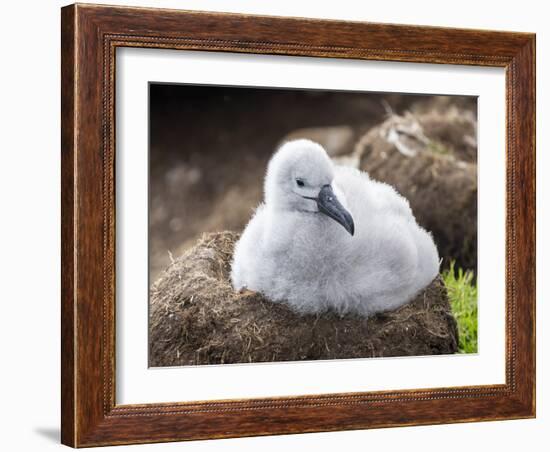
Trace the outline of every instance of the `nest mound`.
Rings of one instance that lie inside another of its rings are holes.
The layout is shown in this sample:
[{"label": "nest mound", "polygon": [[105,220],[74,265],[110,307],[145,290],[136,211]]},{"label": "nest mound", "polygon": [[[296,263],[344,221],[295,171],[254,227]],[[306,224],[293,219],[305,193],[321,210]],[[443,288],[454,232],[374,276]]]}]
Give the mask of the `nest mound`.
[{"label": "nest mound", "polygon": [[393,115],[377,127],[372,128],[357,142],[354,153],[359,163],[359,168],[369,173],[372,178],[390,184],[409,201],[418,222],[433,234],[438,250],[446,265],[451,260],[456,260],[458,267],[476,270],[477,264],[477,166],[475,162],[476,147],[475,138],[475,121],[468,112],[460,113],[455,108],[442,113],[436,114],[432,112],[421,115],[406,114],[402,116]]},{"label": "nest mound", "polygon": [[457,334],[456,323],[450,312],[446,290],[441,279],[437,278],[410,303],[397,310],[377,315],[368,319],[355,315],[340,316],[332,312],[314,315],[299,315],[284,304],[274,303],[254,292],[234,293],[229,279],[230,263],[234,245],[240,235],[231,231],[203,235],[197,244],[172,263],[152,286],[150,306],[149,365],[153,367],[212,364],[285,361],[443,354],[455,353],[457,349]]}]

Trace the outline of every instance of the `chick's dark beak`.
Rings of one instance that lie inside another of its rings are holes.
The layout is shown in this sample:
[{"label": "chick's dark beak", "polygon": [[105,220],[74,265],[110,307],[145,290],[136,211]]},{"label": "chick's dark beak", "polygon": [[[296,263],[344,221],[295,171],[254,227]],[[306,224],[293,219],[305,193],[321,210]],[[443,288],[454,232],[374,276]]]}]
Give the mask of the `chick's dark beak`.
[{"label": "chick's dark beak", "polygon": [[332,185],[324,185],[320,191],[317,200],[317,205],[320,212],[331,218],[340,224],[353,236],[354,234],[354,222],[351,215],[338,200],[331,186]]}]

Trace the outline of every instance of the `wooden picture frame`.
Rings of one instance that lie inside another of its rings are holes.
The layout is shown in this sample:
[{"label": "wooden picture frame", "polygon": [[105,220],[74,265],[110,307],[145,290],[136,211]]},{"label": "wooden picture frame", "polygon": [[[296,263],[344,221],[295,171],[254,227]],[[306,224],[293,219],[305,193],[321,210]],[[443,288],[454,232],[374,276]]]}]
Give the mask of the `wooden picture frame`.
[{"label": "wooden picture frame", "polygon": [[[62,343],[61,354],[62,416],[62,443],[76,447],[217,438],[523,418],[535,417],[535,38],[534,34],[225,14],[75,4],[62,8]],[[114,120],[115,50],[119,47],[139,47],[376,60],[504,67],[506,74],[506,384],[498,385],[319,395],[312,396],[135,405],[115,404],[115,125]]]}]

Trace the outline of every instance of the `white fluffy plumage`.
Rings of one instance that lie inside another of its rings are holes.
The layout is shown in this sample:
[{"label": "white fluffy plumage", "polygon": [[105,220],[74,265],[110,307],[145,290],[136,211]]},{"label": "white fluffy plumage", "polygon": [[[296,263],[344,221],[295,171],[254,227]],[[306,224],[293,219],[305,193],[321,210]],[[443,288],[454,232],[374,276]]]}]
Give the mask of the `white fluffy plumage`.
[{"label": "white fluffy plumage", "polygon": [[[367,316],[378,312],[394,309],[408,302],[435,278],[439,270],[438,252],[430,234],[417,224],[408,202],[389,185],[370,179],[367,173],[348,167],[335,166],[321,146],[308,140],[296,140],[284,144],[274,155],[268,165],[264,189],[264,202],[259,205],[236,245],[232,261],[231,278],[235,290],[246,289],[259,292],[274,302],[285,302],[300,313],[316,313],[332,309],[341,314],[352,312]],[[322,191],[327,193],[324,199],[328,205],[320,202]]]}]

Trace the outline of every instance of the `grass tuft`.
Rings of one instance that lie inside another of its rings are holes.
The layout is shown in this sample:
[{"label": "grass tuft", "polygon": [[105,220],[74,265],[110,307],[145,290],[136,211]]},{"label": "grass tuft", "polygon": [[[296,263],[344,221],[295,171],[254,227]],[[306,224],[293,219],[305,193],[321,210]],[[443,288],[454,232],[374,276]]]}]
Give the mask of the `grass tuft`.
[{"label": "grass tuft", "polygon": [[446,155],[450,154],[450,150],[447,148],[441,143],[437,141],[429,141],[428,145],[427,146],[429,151],[433,153],[438,154]]},{"label": "grass tuft", "polygon": [[465,271],[461,268],[455,269],[455,262],[452,261],[449,268],[442,273],[442,276],[447,289],[452,311],[457,321],[459,333],[459,353],[477,353],[477,285],[473,281],[473,273],[470,271]]}]

